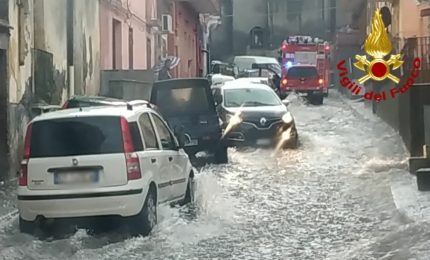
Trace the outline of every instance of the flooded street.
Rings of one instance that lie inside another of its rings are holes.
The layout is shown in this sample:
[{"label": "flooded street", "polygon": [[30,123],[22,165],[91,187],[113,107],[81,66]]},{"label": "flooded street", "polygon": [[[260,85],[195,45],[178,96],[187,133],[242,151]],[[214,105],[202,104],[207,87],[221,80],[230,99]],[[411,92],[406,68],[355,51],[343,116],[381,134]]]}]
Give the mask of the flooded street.
[{"label": "flooded street", "polygon": [[301,146],[296,150],[289,150],[275,154],[271,151],[254,149],[240,150],[230,150],[230,164],[221,166],[205,166],[197,176],[196,209],[164,207],[160,209],[159,224],[150,237],[142,238],[117,239],[115,234],[98,235],[94,237],[81,230],[66,239],[47,241],[39,241],[30,236],[19,233],[14,186],[5,185],[0,195],[3,201],[0,210],[0,259],[324,259],[428,259],[430,229],[425,219],[411,219],[403,212],[397,209],[392,190],[393,184],[407,180],[405,156],[400,136],[374,116],[365,117],[351,107],[358,105],[341,99],[337,93],[332,93],[323,106],[310,106],[295,98],[289,107],[296,119]]}]

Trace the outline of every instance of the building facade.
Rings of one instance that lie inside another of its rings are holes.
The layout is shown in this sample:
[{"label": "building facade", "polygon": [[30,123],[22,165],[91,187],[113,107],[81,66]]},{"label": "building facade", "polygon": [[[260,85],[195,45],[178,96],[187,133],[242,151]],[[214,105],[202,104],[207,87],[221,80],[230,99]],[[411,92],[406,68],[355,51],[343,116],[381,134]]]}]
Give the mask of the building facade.
[{"label": "building facade", "polygon": [[10,25],[7,50],[0,51],[0,59],[7,68],[2,70],[2,78],[7,79],[0,88],[0,96],[4,102],[0,102],[4,107],[0,108],[0,136],[4,151],[0,152],[0,161],[7,161],[7,169],[2,167],[1,178],[7,178],[18,169],[22,153],[23,139],[27,124],[34,115],[33,110],[34,106],[38,104],[61,105],[68,96],[76,94],[98,94],[100,77],[99,54],[100,39],[98,14],[99,10],[98,1],[74,0],[3,0],[0,4],[0,12],[3,17],[3,21]]},{"label": "building facade", "polygon": [[334,37],[337,29],[348,25],[354,28],[362,16],[356,10],[365,9],[366,0],[348,1],[350,0],[323,0],[319,1],[311,0],[223,0],[221,9],[223,24],[214,30],[211,44],[214,46],[227,46],[213,52],[213,57],[217,59],[225,59],[230,56],[235,55],[242,55],[258,49],[271,50],[277,49],[280,45],[282,41],[291,35],[308,35],[331,41]]},{"label": "building facade", "polygon": [[154,65],[157,45],[156,40],[155,29],[152,21],[157,21],[157,0],[100,0],[100,26],[101,44],[100,48],[101,52],[101,70],[132,70],[151,69]]},{"label": "building facade", "polygon": [[217,14],[219,11],[219,5],[217,1],[213,0],[197,0],[185,1],[159,0],[159,16],[168,15],[172,18],[172,28],[171,32],[165,31],[161,31],[159,37],[160,41],[160,45],[163,49],[160,53],[159,57],[170,55],[176,56],[180,58],[180,64],[174,69],[172,77],[190,77],[201,76],[203,67],[202,52],[204,50],[203,41],[203,28],[201,22],[201,14]]}]

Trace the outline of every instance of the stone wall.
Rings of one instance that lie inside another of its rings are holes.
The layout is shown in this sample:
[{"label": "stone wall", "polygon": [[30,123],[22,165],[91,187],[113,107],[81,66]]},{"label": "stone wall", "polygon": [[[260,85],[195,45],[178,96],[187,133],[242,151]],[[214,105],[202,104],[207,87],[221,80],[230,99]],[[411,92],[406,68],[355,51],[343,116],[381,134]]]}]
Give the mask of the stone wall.
[{"label": "stone wall", "polygon": [[[22,155],[23,145],[23,140],[28,122],[32,119],[32,106],[37,103],[59,105],[63,103],[69,94],[95,94],[99,92],[100,70],[98,61],[100,57],[99,50],[100,41],[99,36],[98,1],[74,0],[22,0],[18,2],[14,0],[9,0],[8,16],[10,23],[13,28],[10,33],[8,56],[8,104],[7,109],[8,121],[7,126],[0,126],[8,128],[8,140],[10,171],[3,178],[12,176],[17,172]],[[68,65],[72,65],[76,74],[69,74]],[[69,82],[75,82],[75,88],[69,89]],[[67,17],[72,14],[70,21]],[[72,24],[68,25],[69,20]]]}]

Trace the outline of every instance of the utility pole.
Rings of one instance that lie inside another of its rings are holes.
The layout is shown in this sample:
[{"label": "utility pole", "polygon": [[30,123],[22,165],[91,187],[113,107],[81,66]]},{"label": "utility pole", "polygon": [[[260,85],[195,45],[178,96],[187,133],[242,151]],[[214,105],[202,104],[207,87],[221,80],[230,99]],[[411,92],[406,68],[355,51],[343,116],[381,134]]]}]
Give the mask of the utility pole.
[{"label": "utility pole", "polygon": [[203,48],[204,48],[202,52],[203,54],[203,75],[205,76],[208,74],[209,62],[210,57],[209,56],[208,44],[209,42],[211,30],[216,26],[220,24],[221,24],[221,20],[219,16],[203,15],[202,14],[200,18],[203,28]]}]

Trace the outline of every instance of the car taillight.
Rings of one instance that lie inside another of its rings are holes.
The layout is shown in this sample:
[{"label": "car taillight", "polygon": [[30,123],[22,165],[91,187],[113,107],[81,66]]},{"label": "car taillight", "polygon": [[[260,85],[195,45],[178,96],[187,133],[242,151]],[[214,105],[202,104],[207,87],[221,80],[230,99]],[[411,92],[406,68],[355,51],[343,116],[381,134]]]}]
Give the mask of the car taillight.
[{"label": "car taillight", "polygon": [[20,172],[19,177],[19,186],[27,186],[28,182],[28,162],[27,160],[23,160],[21,164]]},{"label": "car taillight", "polygon": [[283,86],[287,85],[288,81],[285,77],[282,81],[282,85],[285,85]]},{"label": "car taillight", "polygon": [[28,164],[30,157],[31,136],[32,134],[32,124],[29,124],[27,128],[24,145],[24,159],[21,163],[21,167],[19,177],[19,186],[27,186],[28,182]]},{"label": "car taillight", "polygon": [[125,155],[127,172],[127,176],[128,180],[133,180],[140,179],[142,176],[140,168],[140,164],[138,155],[136,154],[132,139],[131,133],[128,122],[125,118],[121,118],[121,127],[123,139],[124,151]]}]

